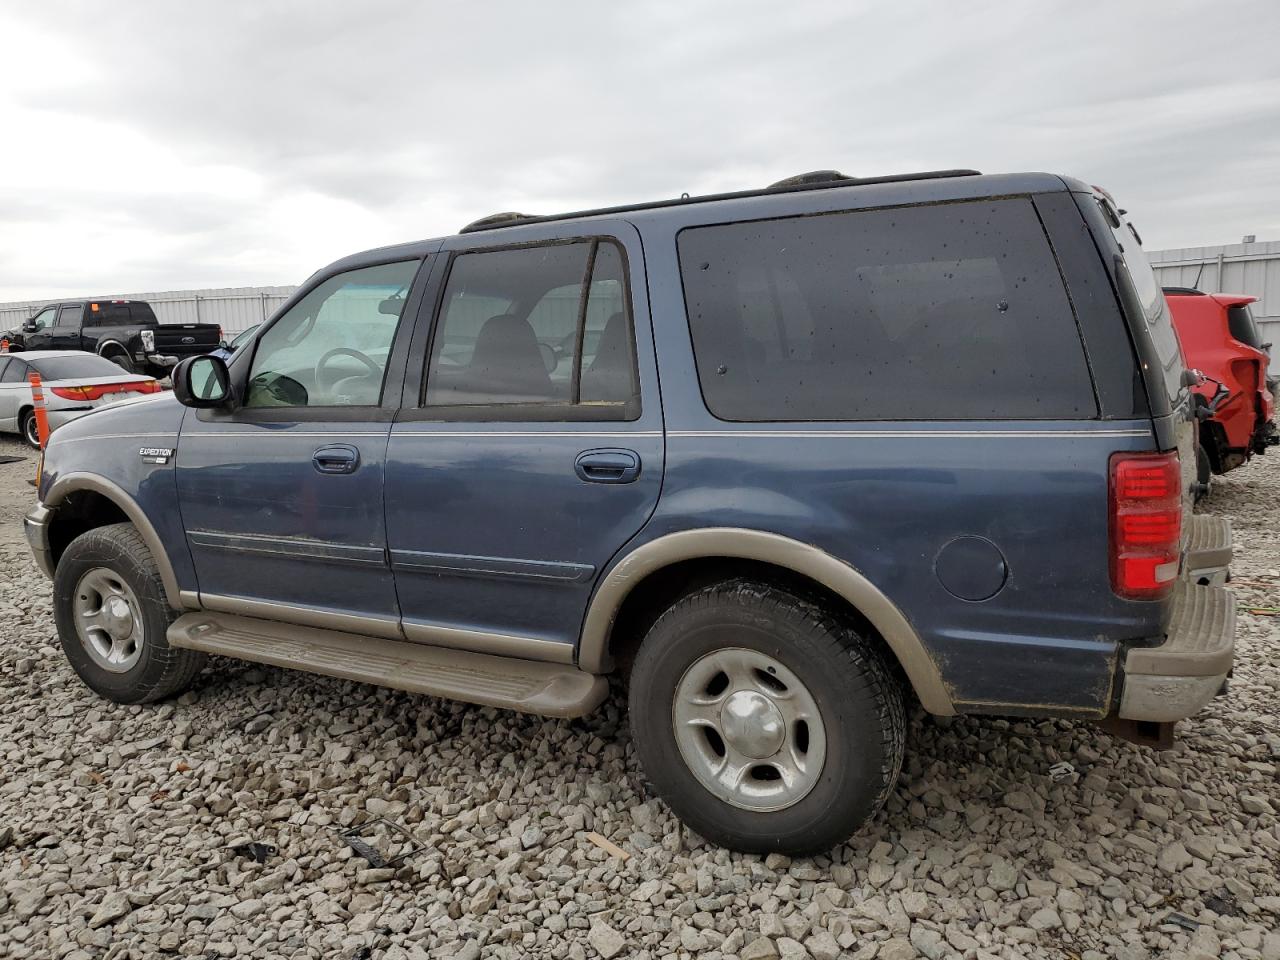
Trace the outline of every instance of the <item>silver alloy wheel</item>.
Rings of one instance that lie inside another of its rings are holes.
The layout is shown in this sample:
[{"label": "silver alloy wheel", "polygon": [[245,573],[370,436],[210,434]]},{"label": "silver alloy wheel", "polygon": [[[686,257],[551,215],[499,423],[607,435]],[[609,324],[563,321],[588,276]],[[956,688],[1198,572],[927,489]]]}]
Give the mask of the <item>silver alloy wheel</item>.
[{"label": "silver alloy wheel", "polygon": [[37,418],[33,414],[27,417],[24,425],[25,429],[27,442],[31,445],[38,447],[40,444]]},{"label": "silver alloy wheel", "polygon": [[724,648],[705,655],[688,668],[676,687],[671,716],[677,744],[687,767],[713,795],[736,807],[757,812],[779,811],[796,804],[814,788],[823,768],[826,749],[825,727],[813,696],[795,674],[771,656],[746,648]]},{"label": "silver alloy wheel", "polygon": [[143,650],[144,630],[140,605],[134,592],[117,573],[105,567],[95,567],[84,573],[77,585],[73,602],[74,622],[78,637],[93,661],[105,670],[115,673],[125,673],[136,664]]}]

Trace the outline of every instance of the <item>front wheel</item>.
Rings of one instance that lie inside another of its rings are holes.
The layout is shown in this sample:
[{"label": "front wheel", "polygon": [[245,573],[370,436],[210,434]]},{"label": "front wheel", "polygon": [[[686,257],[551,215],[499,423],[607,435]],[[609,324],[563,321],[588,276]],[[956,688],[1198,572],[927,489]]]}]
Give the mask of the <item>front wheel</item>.
[{"label": "front wheel", "polygon": [[879,651],[847,623],[819,605],[767,584],[736,580],[709,586],[682,598],[661,616],[643,641],[630,678],[630,718],[636,752],[647,777],[676,814],[701,835],[722,846],[750,853],[816,854],[844,841],[877,814],[896,782],[903,756],[905,717],[901,691]]},{"label": "front wheel", "polygon": [[168,605],[156,562],[137,530],[131,524],[124,523],[95,528],[74,539],[59,559],[54,578],[54,617],[63,651],[74,670],[88,686],[107,699],[129,704],[149,702],[179,693],[191,684],[207,658],[203,653],[168,646],[166,631],[177,615]]}]

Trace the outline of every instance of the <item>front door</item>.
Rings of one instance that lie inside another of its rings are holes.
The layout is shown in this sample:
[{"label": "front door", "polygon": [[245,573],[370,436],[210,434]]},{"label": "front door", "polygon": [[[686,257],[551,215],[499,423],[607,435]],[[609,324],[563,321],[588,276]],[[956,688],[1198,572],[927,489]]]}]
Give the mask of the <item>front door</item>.
[{"label": "front door", "polygon": [[404,347],[396,351],[404,305],[423,260],[411,259],[353,269],[324,278],[272,322],[255,343],[252,354],[235,357],[232,382],[242,385],[242,403],[231,411],[191,410],[185,416],[177,452],[177,475],[182,515],[204,608],[393,637],[400,636],[394,583],[388,563],[382,501],[387,437],[400,394]]},{"label": "front door", "polygon": [[23,343],[26,350],[43,350],[52,348],[53,336],[52,329],[56,316],[57,310],[56,306],[46,308],[35,315],[24,328],[23,335]]},{"label": "front door", "polygon": [[387,467],[388,543],[408,640],[570,663],[593,583],[614,554],[644,525],[656,506],[663,470],[664,442],[639,236],[629,224],[597,222],[582,236],[554,226],[522,231],[521,246],[498,246],[481,232],[452,239],[445,247],[450,259],[436,274],[428,301],[440,304],[434,323],[415,345],[419,374],[410,360],[403,408],[391,433]]}]

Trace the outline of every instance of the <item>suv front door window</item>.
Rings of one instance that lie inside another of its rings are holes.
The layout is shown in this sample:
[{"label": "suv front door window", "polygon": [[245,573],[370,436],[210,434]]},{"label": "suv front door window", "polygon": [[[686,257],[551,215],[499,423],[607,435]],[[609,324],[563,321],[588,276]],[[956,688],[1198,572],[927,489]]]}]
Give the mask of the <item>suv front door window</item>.
[{"label": "suv front door window", "polygon": [[376,406],[379,401],[389,353],[404,302],[404,296],[416,272],[418,261],[406,261],[349,271],[324,281],[281,317],[258,339],[246,392],[245,407],[314,406]]}]

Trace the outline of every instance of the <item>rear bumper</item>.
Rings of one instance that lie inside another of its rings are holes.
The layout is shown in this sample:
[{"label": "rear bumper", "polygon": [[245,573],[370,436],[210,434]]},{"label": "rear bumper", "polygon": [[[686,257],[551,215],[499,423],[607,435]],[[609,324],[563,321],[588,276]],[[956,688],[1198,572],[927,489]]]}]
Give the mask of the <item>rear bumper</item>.
[{"label": "rear bumper", "polygon": [[1193,583],[1212,585],[1222,585],[1227,581],[1233,552],[1232,529],[1229,520],[1204,514],[1198,514],[1191,517],[1190,534],[1183,565],[1184,576]]},{"label": "rear bumper", "polygon": [[23,524],[26,537],[38,568],[49,578],[53,577],[54,569],[49,541],[49,526],[53,511],[38,503],[24,518]]},{"label": "rear bumper", "polygon": [[1119,715],[1122,719],[1171,723],[1192,716],[1207,704],[1222,688],[1232,670],[1236,616],[1235,598],[1230,589],[1181,580],[1175,589],[1172,615],[1164,643],[1156,647],[1130,649],[1126,656]]}]

